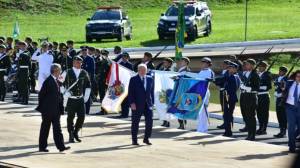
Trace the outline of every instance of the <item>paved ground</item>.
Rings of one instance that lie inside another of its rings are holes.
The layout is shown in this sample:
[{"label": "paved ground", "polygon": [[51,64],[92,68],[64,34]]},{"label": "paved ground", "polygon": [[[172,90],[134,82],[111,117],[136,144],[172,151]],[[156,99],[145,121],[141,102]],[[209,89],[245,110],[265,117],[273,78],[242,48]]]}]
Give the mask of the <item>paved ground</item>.
[{"label": "paved ground", "polygon": [[[130,122],[126,120],[122,120],[112,119],[113,115],[103,117],[97,116],[87,116],[85,125],[81,134],[83,138],[83,143],[69,144],[73,149],[64,153],[58,153],[53,144],[52,136],[49,137],[50,149],[51,153],[37,153],[38,146],[37,145],[40,122],[40,115],[33,110],[36,103],[36,96],[32,96],[30,105],[26,107],[10,103],[0,103],[0,162],[4,162],[29,167],[41,167],[45,168],[64,167],[149,167],[206,167],[213,168],[221,166],[225,168],[246,167],[265,167],[263,168],[287,167],[294,155],[287,152],[286,142],[286,138],[273,140],[272,134],[278,131],[276,128],[269,128],[269,135],[257,138],[259,142],[250,142],[239,139],[244,139],[246,135],[236,132],[243,125],[235,124],[235,139],[221,137],[222,131],[215,129],[216,125],[220,124],[220,120],[211,119],[211,126],[209,134],[205,134],[188,131],[183,131],[175,129],[177,125],[176,121],[172,122],[172,128],[168,129],[160,127],[160,121],[155,120],[155,125],[152,142],[154,146],[145,146],[135,147],[130,145]],[[63,116],[62,121],[63,133],[67,138],[65,116]],[[188,130],[193,130],[195,127],[195,122],[188,122]],[[98,108],[97,104],[91,109],[95,112]],[[147,163],[151,160],[151,164]]]}]

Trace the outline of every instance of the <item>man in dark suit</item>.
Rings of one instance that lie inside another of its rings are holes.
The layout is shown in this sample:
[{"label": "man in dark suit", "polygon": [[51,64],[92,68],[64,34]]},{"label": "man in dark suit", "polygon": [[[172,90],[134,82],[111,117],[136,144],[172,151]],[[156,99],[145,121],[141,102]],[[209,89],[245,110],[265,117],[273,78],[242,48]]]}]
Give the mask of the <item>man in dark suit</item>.
[{"label": "man in dark suit", "polygon": [[42,118],[42,122],[40,131],[39,144],[39,151],[42,152],[48,152],[47,145],[47,141],[51,124],[52,123],[55,144],[57,148],[60,152],[70,149],[70,147],[65,147],[64,142],[63,135],[61,130],[60,119],[60,115],[64,113],[63,102],[62,94],[60,92],[60,88],[59,83],[56,79],[60,76],[61,68],[59,64],[53,64],[51,67],[51,75],[45,80],[39,93],[39,103],[37,108],[35,109],[40,112],[41,112]]},{"label": "man in dark suit", "polygon": [[[128,53],[126,52],[125,52],[121,54],[122,57],[119,64],[127,68],[132,71],[133,71],[133,66],[129,61],[130,57]],[[128,118],[129,112],[129,106],[130,106],[128,102],[128,97],[126,97],[123,101],[121,105],[121,110],[122,108],[121,115],[117,117],[119,118]]]},{"label": "man in dark suit", "polygon": [[132,123],[131,128],[132,140],[132,144],[135,145],[139,145],[138,142],[137,138],[141,116],[144,115],[145,119],[145,134],[143,142],[148,145],[152,145],[149,140],[151,136],[152,132],[153,121],[152,116],[153,118],[153,112],[152,112],[154,101],[154,82],[152,78],[148,76],[146,76],[147,72],[147,65],[141,63],[138,67],[138,75],[135,76],[130,79],[129,88],[128,100],[132,111]]}]

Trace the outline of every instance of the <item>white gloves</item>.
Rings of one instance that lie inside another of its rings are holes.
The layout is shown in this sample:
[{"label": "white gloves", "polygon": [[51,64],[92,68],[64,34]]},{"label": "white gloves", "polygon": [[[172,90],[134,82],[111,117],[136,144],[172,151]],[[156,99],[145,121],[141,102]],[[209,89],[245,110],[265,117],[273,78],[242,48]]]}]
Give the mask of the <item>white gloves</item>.
[{"label": "white gloves", "polygon": [[4,81],[6,82],[8,78],[8,76],[4,76]]},{"label": "white gloves", "polygon": [[267,86],[260,86],[260,90],[267,90]]},{"label": "white gloves", "polygon": [[252,88],[250,87],[246,87],[243,83],[240,87],[241,89],[246,91],[247,92],[251,92]]},{"label": "white gloves", "polygon": [[91,91],[91,88],[86,88],[84,96],[84,103],[86,103],[89,99]]}]

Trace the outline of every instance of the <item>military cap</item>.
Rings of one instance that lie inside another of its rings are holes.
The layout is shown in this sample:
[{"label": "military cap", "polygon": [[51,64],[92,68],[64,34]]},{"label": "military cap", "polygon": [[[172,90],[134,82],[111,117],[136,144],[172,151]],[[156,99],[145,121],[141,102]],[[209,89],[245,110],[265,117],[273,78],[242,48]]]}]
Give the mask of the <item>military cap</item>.
[{"label": "military cap", "polygon": [[86,46],[82,46],[80,47],[81,51],[87,51],[88,47]]},{"label": "military cap", "polygon": [[31,37],[26,37],[25,40],[31,42],[33,41]]},{"label": "military cap", "polygon": [[268,66],[268,63],[265,61],[261,61],[259,64],[259,66],[266,67]]},{"label": "military cap", "polygon": [[104,55],[109,55],[109,51],[104,49],[102,51],[101,49],[101,54]]},{"label": "military cap", "polygon": [[42,42],[41,46],[49,46],[49,43],[45,41],[43,42]]},{"label": "military cap", "polygon": [[203,62],[211,64],[212,62],[210,58],[206,57],[205,57],[201,59],[201,62]]},{"label": "military cap", "polygon": [[232,62],[229,60],[224,60],[223,63],[227,65],[228,65]]},{"label": "military cap", "polygon": [[3,44],[4,42],[4,40],[0,39],[0,44]]},{"label": "military cap", "polygon": [[126,57],[130,58],[130,56],[127,52],[123,52],[122,55],[122,57]]},{"label": "military cap", "polygon": [[58,44],[58,42],[54,42],[56,41],[52,42],[53,45],[57,46]]},{"label": "military cap", "polygon": [[187,57],[183,57],[180,59],[184,61],[188,64],[190,63],[190,59]]},{"label": "military cap", "polygon": [[286,72],[288,71],[288,68],[284,66],[282,66],[278,69],[281,71]]},{"label": "military cap", "polygon": [[164,60],[170,63],[171,63],[175,62],[170,58],[165,58]]},{"label": "military cap", "polygon": [[6,47],[3,43],[2,45],[1,43],[0,48],[6,49]]},{"label": "military cap", "polygon": [[145,52],[144,55],[150,58],[152,58],[153,57],[151,53],[149,52]]},{"label": "military cap", "polygon": [[69,40],[65,43],[73,45],[74,43],[74,41],[70,40]]},{"label": "military cap", "polygon": [[256,61],[253,59],[248,59],[247,58],[246,63],[248,63],[252,65],[256,65]]},{"label": "military cap", "polygon": [[239,65],[233,62],[229,62],[228,65],[229,67],[238,68],[239,66]]},{"label": "military cap", "polygon": [[83,59],[79,56],[75,56],[77,57],[74,57],[73,61],[81,61],[82,63]]},{"label": "military cap", "polygon": [[23,41],[18,41],[18,45],[23,45],[27,46],[27,44]]},{"label": "military cap", "polygon": [[88,47],[88,50],[93,51],[95,51],[95,48],[93,47]]}]

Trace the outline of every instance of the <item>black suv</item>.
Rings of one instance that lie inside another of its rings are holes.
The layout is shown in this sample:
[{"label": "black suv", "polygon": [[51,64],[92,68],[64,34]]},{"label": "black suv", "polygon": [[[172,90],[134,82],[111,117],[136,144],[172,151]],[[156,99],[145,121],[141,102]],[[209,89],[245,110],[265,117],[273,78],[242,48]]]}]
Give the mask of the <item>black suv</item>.
[{"label": "black suv", "polygon": [[[194,40],[200,35],[208,36],[211,32],[212,28],[211,16],[211,12],[208,7],[206,2],[196,1],[190,1],[192,2],[188,2],[185,4],[184,15],[185,13],[186,30],[187,38],[192,41]],[[162,14],[158,24],[157,31],[160,40],[166,39],[164,38],[166,37],[175,37],[175,33],[177,24],[178,16],[178,7],[176,3],[174,3],[174,4],[170,6],[166,12],[166,13]]]},{"label": "black suv", "polygon": [[99,7],[92,17],[87,19],[89,21],[86,25],[86,42],[92,42],[94,38],[98,41],[101,41],[101,39],[109,39],[116,38],[119,40],[117,41],[122,41],[124,36],[127,40],[131,40],[132,36],[132,26],[129,18],[125,12],[124,13],[121,7]]}]

